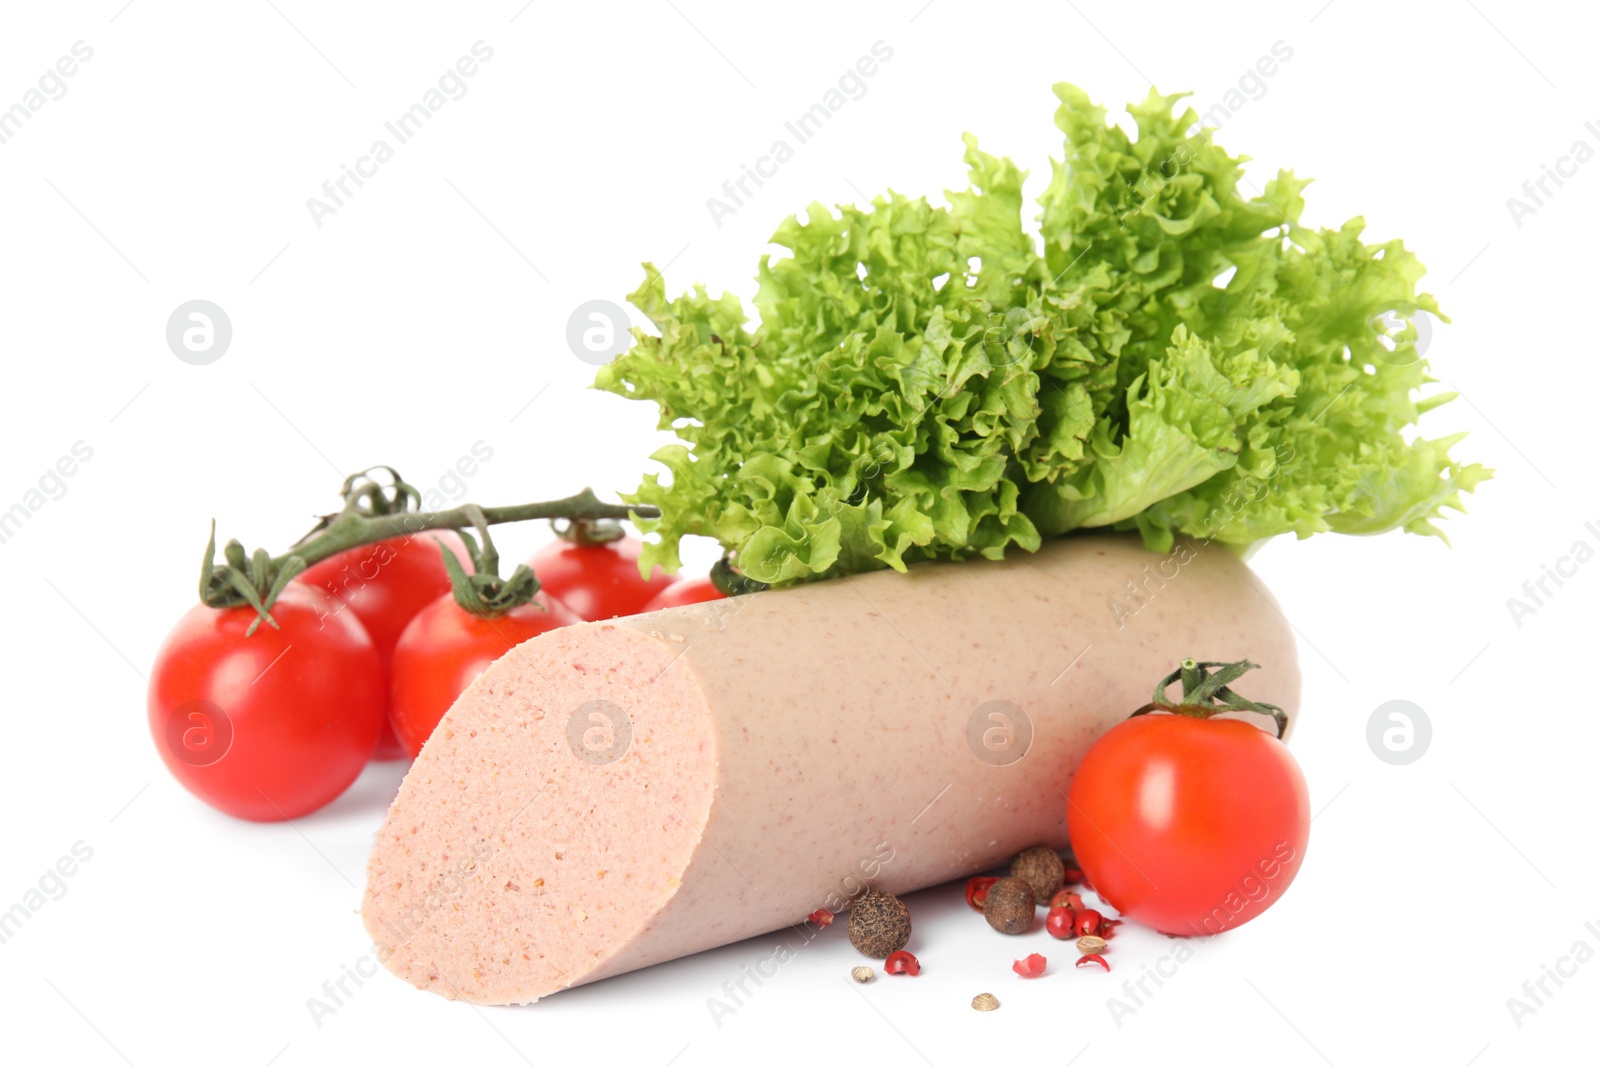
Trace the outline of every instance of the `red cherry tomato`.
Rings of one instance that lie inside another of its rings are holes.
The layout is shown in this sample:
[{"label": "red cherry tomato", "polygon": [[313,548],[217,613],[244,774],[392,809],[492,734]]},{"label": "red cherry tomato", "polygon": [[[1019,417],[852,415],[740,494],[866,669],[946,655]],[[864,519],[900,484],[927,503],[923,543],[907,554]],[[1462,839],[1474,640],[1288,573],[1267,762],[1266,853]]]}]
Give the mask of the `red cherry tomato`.
[{"label": "red cherry tomato", "polygon": [[725,599],[726,595],[717,588],[708,576],[683,580],[679,580],[658,594],[641,610],[646,612],[687,605]]},{"label": "red cherry tomato", "polygon": [[[417,613],[452,588],[438,547],[441,542],[460,560],[468,574],[474,569],[463,540],[452,530],[424,532],[351,549],[311,566],[296,579],[321,590],[358,617],[372,639],[387,669],[400,634]],[[405,759],[406,752],[394,734],[387,717],[373,759]]]},{"label": "red cherry tomato", "polygon": [[1069,788],[1067,822],[1074,853],[1099,894],[1124,917],[1171,935],[1211,935],[1251,920],[1278,899],[1296,875],[1306,849],[1310,818],[1307,788],[1299,768],[1283,743],[1247,721],[1150,714],[1126,720],[1103,735],[1087,753]]},{"label": "red cherry tomato", "polygon": [[264,622],[248,638],[244,633],[258,614],[247,606],[219,610],[197,604],[182,617],[157,653],[146,703],[149,726],[164,763],[184,787],[210,805],[239,818],[261,821],[293,819],[318,809],[342,793],[358,775],[372,753],[385,718],[383,665],[370,637],[352,613],[334,611],[335,606],[314,591],[290,583],[270,610],[278,629]]},{"label": "red cherry tomato", "polygon": [[541,593],[530,603],[491,619],[463,610],[448,593],[422,610],[406,628],[396,646],[391,667],[391,713],[395,731],[407,753],[414,758],[451,705],[483,670],[517,645],[541,633],[582,620],[557,601]]},{"label": "red cherry tomato", "polygon": [[581,543],[559,540],[538,551],[528,562],[544,591],[558,599],[582,619],[592,621],[639,613],[654,597],[674,583],[675,579],[656,567],[648,579],[639,576],[638,561],[642,544],[636,537],[622,537],[615,540],[597,543]]}]

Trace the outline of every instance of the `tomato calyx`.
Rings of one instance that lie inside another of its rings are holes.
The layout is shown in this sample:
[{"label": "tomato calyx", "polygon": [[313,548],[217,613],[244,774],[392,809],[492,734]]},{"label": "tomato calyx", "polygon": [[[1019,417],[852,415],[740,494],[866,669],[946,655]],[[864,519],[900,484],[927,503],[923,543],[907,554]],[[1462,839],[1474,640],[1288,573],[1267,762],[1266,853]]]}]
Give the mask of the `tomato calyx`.
[{"label": "tomato calyx", "polygon": [[[274,557],[261,547],[249,553],[237,539],[227,541],[220,562],[216,557],[216,537],[214,521],[201,567],[199,601],[217,610],[249,605],[256,613],[246,633],[252,635],[262,621],[277,629],[270,609],[292,580],[309,566],[353,548],[432,530],[457,530],[476,526],[483,537],[486,525],[540,519],[564,518],[578,522],[660,517],[654,506],[606,504],[588,488],[563,499],[484,509],[470,503],[438,511],[419,511],[421,495],[389,466],[368,468],[347,478],[340,492],[345,502],[342,511],[324,517],[285,553]],[[531,572],[524,578],[515,573],[503,582],[487,567],[480,572],[493,580],[481,583],[476,594],[491,615],[509,610],[511,600],[527,595]],[[387,484],[371,477],[375,470],[389,473]]]},{"label": "tomato calyx", "polygon": [[258,613],[247,628],[246,636],[252,635],[263,620],[274,629],[280,629],[269,610],[293,578],[306,568],[307,562],[292,555],[283,565],[276,565],[264,549],[257,548],[247,559],[244,547],[237,539],[230,539],[223,548],[224,562],[219,564],[215,561],[216,543],[215,522],[213,519],[203,561],[199,584],[200,601],[208,606],[220,609],[248,604]]},{"label": "tomato calyx", "polygon": [[[1202,661],[1186,658],[1180,666],[1157,684],[1151,702],[1132,713],[1131,718],[1158,711],[1204,719],[1229,711],[1247,712],[1271,717],[1276,727],[1276,735],[1281,741],[1287,728],[1287,715],[1282,708],[1269,703],[1252,701],[1234,692],[1229,686],[1251,669],[1258,669],[1259,665],[1248,660],[1232,662]],[[1177,703],[1168,699],[1166,693],[1171,684],[1182,681],[1182,695]]]},{"label": "tomato calyx", "polygon": [[502,579],[499,574],[499,557],[489,532],[487,518],[479,506],[468,504],[461,509],[470,516],[477,531],[477,538],[465,530],[458,531],[473,560],[473,572],[469,575],[454,554],[442,541],[438,546],[451,582],[453,599],[462,610],[485,619],[495,618],[525,604],[533,603],[541,584],[527,564],[518,564],[509,578]]}]

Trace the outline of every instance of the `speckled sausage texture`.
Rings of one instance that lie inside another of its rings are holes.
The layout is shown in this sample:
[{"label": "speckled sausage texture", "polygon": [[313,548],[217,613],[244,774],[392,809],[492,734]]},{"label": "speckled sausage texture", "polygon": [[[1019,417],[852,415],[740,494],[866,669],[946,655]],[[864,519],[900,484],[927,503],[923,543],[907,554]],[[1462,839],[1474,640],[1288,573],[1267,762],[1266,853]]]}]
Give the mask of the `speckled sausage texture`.
[{"label": "speckled sausage texture", "polygon": [[412,767],[388,813],[370,859],[362,916],[386,967],[421,988],[482,1004],[525,1003],[564,989],[795,924],[818,908],[836,909],[867,882],[899,894],[985,869],[1036,843],[1066,847],[1065,792],[1071,774],[1093,739],[1148,700],[1155,681],[1184,658],[1256,661],[1245,695],[1298,711],[1299,676],[1292,630],[1258,579],[1223,547],[1182,544],[1169,557],[1149,553],[1127,536],[1073,537],[1004,561],[925,565],[560,629],[525,642],[486,671],[453,706]]}]

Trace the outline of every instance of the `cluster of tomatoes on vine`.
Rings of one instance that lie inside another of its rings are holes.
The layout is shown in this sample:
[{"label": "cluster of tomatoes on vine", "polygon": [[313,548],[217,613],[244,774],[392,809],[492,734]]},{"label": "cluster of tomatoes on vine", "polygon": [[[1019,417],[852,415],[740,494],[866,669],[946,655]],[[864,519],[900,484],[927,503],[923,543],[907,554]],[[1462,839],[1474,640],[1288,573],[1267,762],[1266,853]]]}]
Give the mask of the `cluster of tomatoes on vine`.
[{"label": "cluster of tomatoes on vine", "polygon": [[[651,509],[602,504],[588,490],[564,500],[497,509],[466,505],[434,513],[420,511],[420,494],[389,467],[352,474],[342,487],[343,510],[326,517],[291,549],[277,558],[230,541],[216,561],[215,538],[207,545],[198,603],[183,616],[159,649],[151,676],[147,712],[156,747],[174,776],[197,797],[231,815],[257,821],[287,820],[315,811],[343,793],[369,761],[414,758],[457,696],[491,663],[524,641],[557,627],[720,598],[726,594],[709,576],[679,581],[657,569],[647,576],[639,573],[640,540],[624,533],[623,517],[650,517]],[[489,525],[545,517],[556,523],[560,537],[502,579]]]}]

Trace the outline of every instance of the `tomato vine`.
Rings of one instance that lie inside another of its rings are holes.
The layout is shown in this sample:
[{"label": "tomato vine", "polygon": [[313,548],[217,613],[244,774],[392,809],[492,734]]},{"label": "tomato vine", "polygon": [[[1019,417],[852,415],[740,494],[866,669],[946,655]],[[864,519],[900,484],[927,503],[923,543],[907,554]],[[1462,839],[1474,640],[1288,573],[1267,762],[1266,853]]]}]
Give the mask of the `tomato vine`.
[{"label": "tomato vine", "polygon": [[[216,535],[213,521],[201,570],[198,594],[202,603],[218,609],[248,605],[258,613],[248,632],[253,633],[262,620],[277,628],[269,610],[291,581],[310,565],[352,548],[431,530],[458,530],[471,547],[479,573],[454,584],[459,602],[470,610],[475,603],[491,614],[523,602],[538,590],[537,579],[522,565],[506,580],[497,575],[497,556],[488,537],[488,525],[539,519],[564,519],[576,523],[659,517],[658,509],[645,505],[614,505],[599,500],[590,489],[556,500],[486,508],[470,503],[432,512],[418,510],[422,495],[391,467],[379,466],[351,474],[340,490],[345,503],[341,511],[325,516],[286,552],[274,557],[260,547],[249,553],[236,538],[224,544],[220,563],[216,557]],[[384,484],[371,476],[374,471],[386,471],[391,481]],[[476,527],[481,546],[465,530]]]}]

